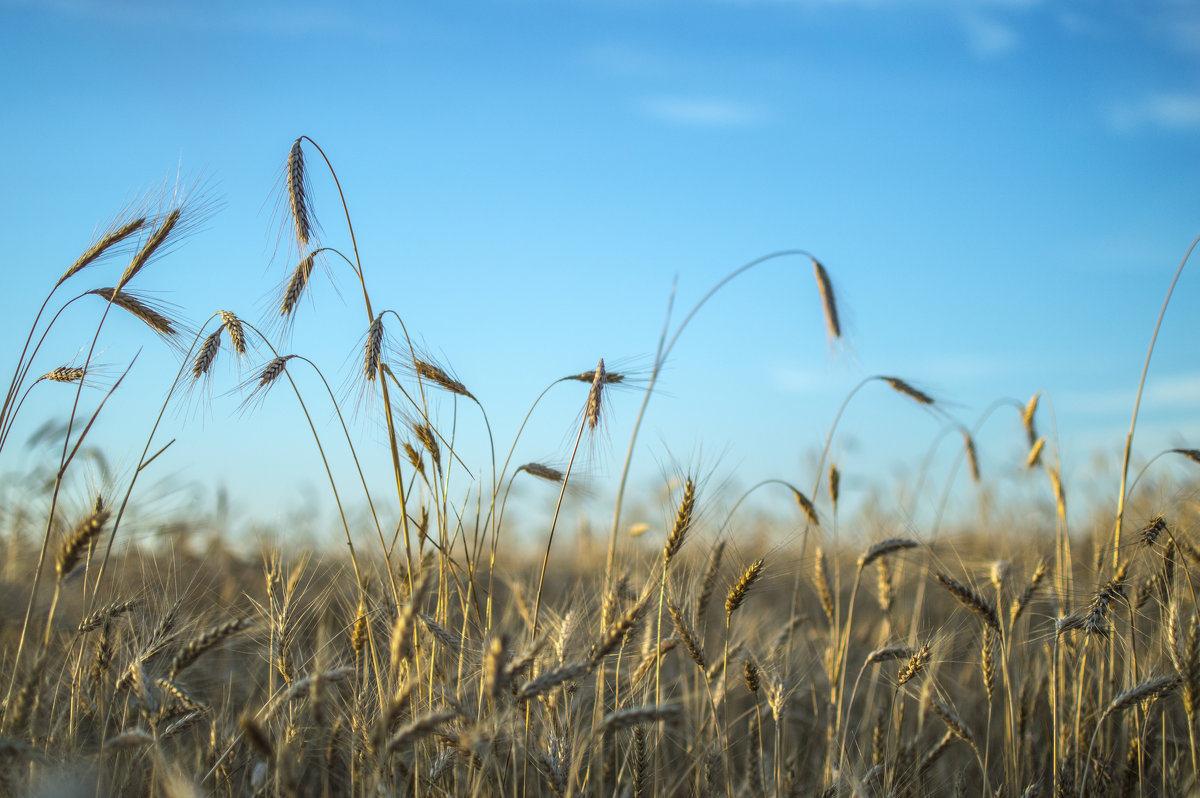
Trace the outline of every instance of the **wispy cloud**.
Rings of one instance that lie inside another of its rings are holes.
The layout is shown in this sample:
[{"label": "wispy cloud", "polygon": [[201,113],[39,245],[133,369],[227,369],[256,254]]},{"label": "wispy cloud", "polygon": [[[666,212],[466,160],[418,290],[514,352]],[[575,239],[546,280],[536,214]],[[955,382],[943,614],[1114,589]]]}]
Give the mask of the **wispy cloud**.
[{"label": "wispy cloud", "polygon": [[960,22],[966,37],[968,47],[975,56],[986,58],[1001,56],[1015,49],[1019,43],[1019,37],[1015,27],[1000,21],[993,16],[973,12],[961,15]]},{"label": "wispy cloud", "polygon": [[1108,123],[1117,132],[1128,133],[1148,128],[1175,131],[1187,131],[1200,129],[1200,93],[1162,92],[1149,95],[1139,100],[1115,105],[1108,111]]},{"label": "wispy cloud", "polygon": [[[1167,412],[1193,409],[1200,401],[1200,373],[1185,373],[1158,377],[1150,374],[1142,397],[1141,411]],[[1131,413],[1136,395],[1136,386],[1086,391],[1072,391],[1060,393],[1056,398],[1059,406],[1064,408],[1070,413],[1083,413],[1103,415],[1117,413],[1127,415]]]},{"label": "wispy cloud", "polygon": [[713,98],[670,96],[660,96],[643,99],[640,104],[640,110],[650,118],[660,121],[687,126],[721,128],[754,126],[766,122],[767,114],[761,107],[741,102]]}]

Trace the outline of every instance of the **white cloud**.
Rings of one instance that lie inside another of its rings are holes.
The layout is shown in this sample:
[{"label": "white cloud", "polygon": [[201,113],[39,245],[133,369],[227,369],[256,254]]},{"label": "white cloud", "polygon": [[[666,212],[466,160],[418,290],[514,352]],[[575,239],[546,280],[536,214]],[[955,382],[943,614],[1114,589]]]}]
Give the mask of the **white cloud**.
[{"label": "white cloud", "polygon": [[1019,44],[1019,38],[1015,29],[991,17],[976,13],[961,15],[960,21],[967,38],[967,44],[973,54],[980,57],[988,58],[1002,55],[1011,51]]},{"label": "white cloud", "polygon": [[766,113],[759,107],[744,103],[719,99],[694,97],[662,96],[644,99],[641,103],[641,110],[653,119],[676,124],[701,127],[745,127],[759,124],[766,120]]},{"label": "white cloud", "polygon": [[1177,92],[1163,92],[1150,95],[1138,101],[1115,105],[1109,111],[1108,122],[1115,131],[1126,133],[1148,128],[1155,128],[1175,131],[1200,129],[1200,94]]},{"label": "white cloud", "polygon": [[[1200,404],[1200,374],[1180,374],[1156,376],[1151,369],[1142,398],[1140,413],[1191,410]],[[1070,391],[1061,393],[1056,397],[1057,403],[1068,414],[1116,414],[1128,417],[1132,412],[1136,394],[1136,384],[1124,387],[1100,389],[1089,391]]]}]

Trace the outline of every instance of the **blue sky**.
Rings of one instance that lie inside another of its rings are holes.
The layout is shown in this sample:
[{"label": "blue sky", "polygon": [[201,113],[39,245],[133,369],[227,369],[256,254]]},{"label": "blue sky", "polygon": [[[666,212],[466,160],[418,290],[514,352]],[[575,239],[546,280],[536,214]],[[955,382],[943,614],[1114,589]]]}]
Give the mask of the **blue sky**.
[{"label": "blue sky", "polygon": [[[679,341],[651,407],[635,462],[635,485],[650,504],[628,520],[661,520],[653,495],[667,473],[699,467],[714,488],[776,478],[811,486],[816,455],[842,398],[866,375],[897,374],[932,394],[967,427],[996,399],[1044,392],[1054,412],[1067,484],[1096,484],[1104,501],[1116,498],[1115,469],[1149,335],[1171,276],[1200,225],[1200,14],[1189,2],[846,0],[363,3],[0,1],[2,227],[6,234],[3,340],[22,341],[36,307],[59,274],[128,201],[159,185],[201,185],[214,204],[202,227],[137,280],[196,324],[220,308],[263,320],[295,260],[278,242],[278,181],[292,140],[309,135],[327,151],[345,188],[375,305],[391,309],[482,400],[503,450],[538,392],[554,378],[606,361],[648,366],[675,279],[677,320],[726,272],[769,251],[803,247],[825,262],[840,298],[848,343],[829,348],[809,264],[799,258],[768,263],[739,278],[708,304]],[[294,398],[276,392],[255,414],[237,415],[239,375],[226,357],[207,404],[193,400],[169,415],[163,440],[178,440],[146,480],[145,508],[228,485],[240,516],[284,523],[331,504]],[[877,501],[921,529],[941,491],[927,488],[913,515],[894,497],[947,423],[876,384],[855,397],[832,448],[850,501]],[[1197,278],[1185,271],[1155,354],[1136,448],[1145,458],[1168,446],[1200,446]],[[145,349],[94,435],[117,468],[131,468],[178,363],[126,319],[112,320],[101,343],[111,379],[142,345]],[[337,268],[305,301],[289,349],[316,359],[336,386],[349,384],[366,322],[348,271]],[[541,405],[514,458],[562,463],[584,393],[567,385]],[[1000,411],[978,435],[985,476],[997,486],[1028,484],[1016,412]],[[589,492],[607,508],[639,397],[614,393],[607,435],[587,464]],[[311,159],[322,244],[350,248],[333,184]],[[66,318],[47,348],[46,370],[78,356],[97,317],[81,311]],[[484,463],[478,414],[458,407],[463,459]],[[42,386],[17,429],[27,432],[68,405]],[[373,420],[360,414],[354,426],[375,474],[386,468]],[[78,291],[112,283],[124,264],[112,263],[79,276]],[[529,508],[553,503],[549,490],[526,485]],[[32,456],[9,444],[5,469],[21,469]],[[951,436],[938,465],[941,483],[957,450]]]}]

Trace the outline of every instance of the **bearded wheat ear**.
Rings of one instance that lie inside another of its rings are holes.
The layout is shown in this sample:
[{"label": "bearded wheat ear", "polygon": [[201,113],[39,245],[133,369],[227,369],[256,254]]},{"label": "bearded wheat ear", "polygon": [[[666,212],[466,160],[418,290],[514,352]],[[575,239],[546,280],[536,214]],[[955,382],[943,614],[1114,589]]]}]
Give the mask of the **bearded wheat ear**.
[{"label": "bearded wheat ear", "polygon": [[927,394],[921,391],[902,379],[897,377],[886,377],[880,377],[894,390],[912,399],[922,405],[931,406],[935,405],[935,400]]},{"label": "bearded wheat ear", "polygon": [[891,538],[872,545],[860,558],[858,564],[859,570],[865,569],[870,564],[880,559],[896,552],[919,547],[919,542],[910,539],[898,538]]},{"label": "bearded wheat ear", "polygon": [[59,582],[65,579],[79,563],[85,552],[100,533],[111,514],[110,510],[104,505],[101,497],[97,497],[92,511],[64,540],[60,547],[56,561],[56,568]]},{"label": "bearded wheat ear", "polygon": [[1001,629],[997,612],[993,605],[967,586],[939,572],[936,576],[938,581],[965,607],[980,618],[989,627],[995,632],[1000,633]]},{"label": "bearded wheat ear", "polygon": [[380,313],[371,323],[364,348],[364,375],[368,382],[375,381],[379,369],[384,333],[382,321],[384,313]]},{"label": "bearded wheat ear", "polygon": [[765,560],[760,558],[749,566],[736,583],[731,587],[726,599],[726,605],[727,618],[731,618],[734,612],[741,606],[752,587],[759,578],[765,566]]},{"label": "bearded wheat ear", "polygon": [[292,274],[284,290],[281,305],[280,316],[287,317],[292,315],[309,282],[314,265],[316,256],[321,250],[316,250],[301,260]]},{"label": "bearded wheat ear", "polygon": [[297,138],[291,147],[286,165],[287,194],[297,242],[302,249],[308,246],[315,224],[309,199],[310,189],[301,138]]},{"label": "bearded wheat ear", "polygon": [[594,373],[584,413],[586,423],[589,429],[594,431],[600,423],[603,395],[603,389],[606,383],[606,374],[603,357],[601,358]]},{"label": "bearded wheat ear", "polygon": [[210,371],[220,349],[222,332],[226,330],[224,326],[219,326],[207,336],[193,362],[192,373],[194,379],[199,379]]},{"label": "bearded wheat ear", "polygon": [[690,528],[695,505],[695,485],[692,479],[686,478],[683,493],[674,523],[666,541],[663,554],[664,567],[668,564],[682,546],[686,538],[687,533]]},{"label": "bearded wheat ear", "polygon": [[219,312],[223,325],[229,336],[230,343],[238,355],[245,355],[247,351],[246,339],[243,325],[240,319],[236,315],[229,311],[221,310]]},{"label": "bearded wheat ear", "polygon": [[161,248],[178,224],[182,213],[179,207],[169,212],[160,225],[134,257],[118,282],[118,287],[122,287],[135,277],[147,264],[156,251]]},{"label": "bearded wheat ear", "polygon": [[139,217],[120,226],[106,234],[84,252],[64,273],[55,284],[56,288],[72,276],[95,262],[108,251],[141,229],[147,221],[145,217]]},{"label": "bearded wheat ear", "polygon": [[1034,445],[1038,438],[1035,425],[1035,416],[1041,393],[1037,392],[1031,398],[1022,411],[1022,424],[1026,432],[1029,447]]},{"label": "bearded wheat ear", "polygon": [[414,361],[414,368],[419,377],[429,381],[447,391],[451,393],[463,396],[474,400],[475,398],[462,382],[454,379],[442,368],[432,363],[419,359]]},{"label": "bearded wheat ear", "polygon": [[175,336],[177,332],[174,321],[155,308],[146,300],[127,291],[114,288],[100,288],[92,290],[86,293],[99,296],[114,305],[128,312],[140,320],[157,333],[167,338]]},{"label": "bearded wheat ear", "polygon": [[1025,465],[1027,469],[1032,469],[1041,463],[1041,457],[1044,447],[1046,439],[1043,437],[1035,440],[1032,444],[1027,456]]},{"label": "bearded wheat ear", "polygon": [[842,335],[833,287],[827,271],[823,265],[816,258],[812,258],[815,276],[822,303],[829,338],[838,339]]},{"label": "bearded wheat ear", "polygon": [[561,483],[564,478],[564,473],[560,470],[544,464],[532,462],[523,465],[517,468],[518,472],[524,472],[540,479],[554,483]]},{"label": "bearded wheat ear", "polygon": [[80,367],[60,366],[43,375],[38,379],[63,383],[73,383],[84,379],[86,372],[84,368]]}]

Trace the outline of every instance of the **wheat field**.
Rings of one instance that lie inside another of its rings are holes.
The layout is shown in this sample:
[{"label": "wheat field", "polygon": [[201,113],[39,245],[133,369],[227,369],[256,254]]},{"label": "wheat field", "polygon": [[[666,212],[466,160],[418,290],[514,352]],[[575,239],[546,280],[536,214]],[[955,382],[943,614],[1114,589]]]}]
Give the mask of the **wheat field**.
[{"label": "wheat field", "polygon": [[[703,475],[688,472],[667,491],[671,522],[660,540],[629,537],[621,521],[630,460],[662,368],[693,315],[732,278],[771,259],[808,261],[831,339],[843,335],[831,272],[801,249],[774,253],[734,270],[661,338],[643,393],[609,528],[594,537],[572,536],[559,516],[581,449],[604,425],[609,392],[630,376],[599,363],[551,383],[579,383],[581,413],[563,466],[512,460],[518,441],[488,440],[493,478],[471,481],[429,406],[439,398],[487,418],[470,387],[414,344],[398,315],[374,305],[343,198],[320,197],[322,215],[344,215],[346,241],[319,244],[309,169],[333,168],[315,142],[303,136],[290,148],[281,185],[296,259],[265,325],[219,309],[195,332],[135,287],[138,276],[191,229],[199,209],[188,204],[127,209],[59,276],[20,349],[0,419],[0,451],[32,391],[79,390],[90,381],[107,314],[131,314],[180,353],[178,374],[164,378],[163,411],[209,383],[217,355],[239,359],[250,376],[241,389],[249,413],[271,392],[291,392],[303,407],[346,407],[336,391],[304,396],[290,373],[320,366],[284,346],[316,266],[327,260],[364,309],[358,389],[372,397],[393,469],[391,496],[374,498],[362,471],[333,475],[325,447],[363,445],[343,422],[344,441],[325,441],[313,422],[303,430],[320,452],[344,531],[344,549],[266,548],[249,556],[218,536],[184,548],[119,544],[139,475],[167,446],[150,432],[127,484],[96,492],[79,512],[69,510],[61,489],[80,466],[81,446],[124,375],[102,385],[102,401],[78,403],[49,480],[46,505],[11,498],[4,508],[0,794],[46,796],[671,796],[682,795],[861,796],[1166,796],[1198,793],[1197,704],[1200,699],[1200,533],[1194,484],[1173,485],[1169,506],[1155,505],[1138,486],[1160,458],[1200,464],[1200,450],[1168,449],[1133,474],[1130,430],[1116,510],[1069,505],[1053,436],[1043,435],[1041,395],[1010,409],[1022,429],[1023,468],[1045,499],[1023,513],[1035,523],[998,535],[1001,521],[884,536],[865,544],[838,533],[840,473],[827,440],[811,487],[773,479],[749,489],[796,518],[801,532],[786,541],[733,542],[728,519],[708,510]],[[105,303],[105,314],[78,362],[43,370],[45,333],[74,299]],[[504,508],[517,480],[552,485],[553,518],[536,546],[513,546]],[[939,400],[906,379],[878,374],[854,390],[874,385],[922,412],[943,413]],[[111,262],[129,263],[108,287],[80,287]],[[979,481],[974,440],[963,428],[963,466]]]}]

